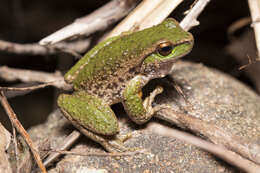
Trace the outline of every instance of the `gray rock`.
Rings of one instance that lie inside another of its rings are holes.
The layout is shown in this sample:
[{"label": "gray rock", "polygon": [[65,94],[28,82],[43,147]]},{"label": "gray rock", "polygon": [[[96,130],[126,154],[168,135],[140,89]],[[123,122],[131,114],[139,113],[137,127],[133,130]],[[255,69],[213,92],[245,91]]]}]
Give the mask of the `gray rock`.
[{"label": "gray rock", "polygon": [[[147,153],[128,156],[112,157],[84,156],[67,155],[59,159],[57,163],[50,168],[50,172],[61,172],[65,173],[78,172],[85,172],[93,170],[103,172],[196,172],[212,172],[238,172],[238,170],[222,161],[211,154],[201,150],[184,142],[168,137],[156,135],[147,130],[146,125],[136,125],[122,112],[122,106],[115,107],[120,123],[121,134],[135,131],[133,137],[124,142],[127,147],[137,147],[146,149]],[[214,69],[210,69],[200,64],[184,62],[177,62],[172,76],[176,82],[181,86],[188,100],[193,106],[193,110],[187,112],[203,120],[211,122],[234,134],[250,140],[251,141],[260,144],[260,99],[258,95],[249,88],[235,79]],[[74,128],[61,114],[59,111],[54,111],[49,117],[47,122],[31,129],[30,133],[35,140],[48,138],[53,147],[62,142],[65,136],[69,134]],[[175,89],[163,80],[153,80],[146,89],[148,91],[159,83],[165,87],[165,92],[156,98],[156,104],[166,103],[172,105],[176,110],[183,111],[186,105],[184,99],[176,93]],[[85,137],[81,137],[79,141],[72,147],[72,151],[83,153],[92,152],[105,152],[103,148],[99,145]],[[153,119],[151,120],[160,123],[164,122]],[[173,125],[172,128],[177,128]]]}]

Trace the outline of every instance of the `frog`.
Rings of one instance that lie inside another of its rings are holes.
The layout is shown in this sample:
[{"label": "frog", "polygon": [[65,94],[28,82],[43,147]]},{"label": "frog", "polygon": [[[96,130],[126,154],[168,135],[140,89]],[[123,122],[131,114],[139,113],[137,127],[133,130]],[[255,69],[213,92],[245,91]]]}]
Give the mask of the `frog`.
[{"label": "frog", "polygon": [[139,31],[125,33],[108,39],[99,43],[82,57],[64,76],[65,82],[73,86],[73,92],[70,94],[60,94],[57,100],[58,106],[65,117],[78,129],[86,136],[102,145],[108,152],[125,151],[128,149],[121,143],[113,139],[119,132],[119,125],[118,120],[114,112],[111,108],[112,104],[121,103],[131,120],[140,125],[149,121],[158,110],[152,104],[156,96],[163,92],[162,86],[157,86],[146,98],[142,98],[142,88],[151,80],[157,78],[162,78],[171,73],[174,65],[176,61],[187,54],[192,50],[194,42],[192,34],[182,29],[177,21],[172,18],[168,18],[159,24]]}]

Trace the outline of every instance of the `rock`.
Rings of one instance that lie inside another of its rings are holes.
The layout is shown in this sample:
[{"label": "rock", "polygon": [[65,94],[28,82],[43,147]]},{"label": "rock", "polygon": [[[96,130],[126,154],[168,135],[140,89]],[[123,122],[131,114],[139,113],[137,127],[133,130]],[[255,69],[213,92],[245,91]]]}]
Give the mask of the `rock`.
[{"label": "rock", "polygon": [[[59,159],[57,163],[50,168],[49,172],[69,172],[82,172],[93,169],[102,172],[122,172],[126,173],[130,172],[212,172],[238,172],[238,170],[222,161],[211,154],[204,151],[184,142],[168,137],[156,135],[147,130],[146,125],[136,125],[128,118],[122,110],[122,106],[116,106],[114,109],[120,121],[120,134],[124,134],[135,131],[132,138],[128,139],[124,144],[128,147],[137,147],[146,149],[146,153],[127,156],[113,157],[87,156],[67,155]],[[214,69],[210,69],[202,65],[188,62],[177,62],[171,77],[180,85],[188,100],[193,106],[193,110],[189,111],[188,113],[202,119],[213,123],[234,134],[247,139],[253,142],[260,144],[260,98],[256,93],[246,86],[235,79]],[[35,140],[48,138],[53,147],[62,142],[65,136],[69,134],[74,128],[61,114],[59,111],[54,111],[49,117],[47,122],[31,129],[30,133]],[[179,111],[183,111],[186,105],[184,100],[175,90],[171,85],[163,80],[155,80],[149,83],[145,90],[150,91],[158,82],[165,87],[165,92],[156,98],[156,104],[166,103],[171,105]],[[72,147],[72,151],[83,153],[92,152],[105,152],[102,147],[89,139],[85,137],[81,137],[79,141]],[[153,119],[151,120],[160,123],[164,122]],[[173,125],[172,128],[177,128]]]}]

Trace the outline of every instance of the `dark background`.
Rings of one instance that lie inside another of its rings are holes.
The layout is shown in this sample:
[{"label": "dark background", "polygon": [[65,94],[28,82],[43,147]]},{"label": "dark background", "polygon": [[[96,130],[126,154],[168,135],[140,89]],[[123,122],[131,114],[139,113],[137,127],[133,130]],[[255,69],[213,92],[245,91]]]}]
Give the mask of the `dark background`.
[{"label": "dark background", "polygon": [[[37,42],[44,37],[61,28],[71,23],[75,19],[90,13],[107,2],[106,0],[79,0],[75,1],[53,0],[47,0],[43,1],[37,0],[1,0],[0,13],[0,39],[13,42],[22,43],[33,43]],[[241,65],[237,62],[236,58],[231,55],[226,51],[226,47],[232,43],[228,40],[227,31],[228,27],[235,21],[243,17],[250,16],[247,1],[237,0],[212,0],[199,17],[200,25],[191,30],[195,39],[195,46],[193,50],[185,59],[191,61],[202,63],[210,67],[218,69],[235,77],[254,89],[254,84],[244,71],[237,70]],[[10,103],[17,114],[21,122],[26,128],[44,121],[49,113],[56,107],[56,98],[59,91],[51,87],[32,92],[28,94],[9,99]],[[10,67],[28,69],[47,72],[54,72],[60,69],[63,73],[76,62],[74,58],[68,55],[62,54],[51,56],[29,56],[17,55],[0,52],[0,65],[6,65]],[[170,15],[180,21],[184,17],[183,12],[190,8],[192,1],[186,0]],[[9,120],[1,107],[0,110],[0,122],[10,128]],[[239,37],[247,30],[252,30],[249,25],[237,31],[235,36]],[[0,86],[18,86],[19,82],[7,83],[0,79]],[[246,51],[248,47],[240,47]]]}]

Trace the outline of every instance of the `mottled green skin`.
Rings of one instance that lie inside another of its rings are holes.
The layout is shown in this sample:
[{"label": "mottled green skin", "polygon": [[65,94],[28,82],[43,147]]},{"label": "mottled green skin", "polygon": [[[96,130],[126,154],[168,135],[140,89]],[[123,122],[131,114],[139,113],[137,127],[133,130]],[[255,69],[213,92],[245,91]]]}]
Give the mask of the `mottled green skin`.
[{"label": "mottled green skin", "polygon": [[[94,96],[89,95],[84,92],[85,91],[80,91],[75,94],[71,95],[62,94],[59,98],[59,105],[62,107],[66,107],[66,109],[70,110],[70,115],[78,121],[82,123],[81,125],[90,130],[95,131],[106,132],[106,134],[112,134],[118,131],[118,127],[116,118],[112,110],[100,105],[104,105],[103,100]],[[85,116],[87,115],[95,115],[93,116]]]},{"label": "mottled green skin", "polygon": [[[181,29],[175,20],[169,18],[160,24],[150,28],[141,31],[114,37],[100,43],[90,51],[75,65],[66,73],[65,78],[66,82],[73,84],[75,92],[71,95],[62,94],[58,99],[58,104],[64,114],[67,118],[76,122],[85,128],[96,134],[107,135],[112,135],[118,133],[118,123],[116,117],[110,107],[111,104],[122,102],[124,107],[131,119],[137,123],[141,124],[149,120],[153,113],[151,105],[144,106],[140,93],[143,86],[151,79],[165,76],[170,72],[175,60],[187,54],[192,49],[193,43],[193,38],[191,34]],[[158,44],[165,41],[171,42],[175,46],[170,55],[162,56],[157,52]]]}]

